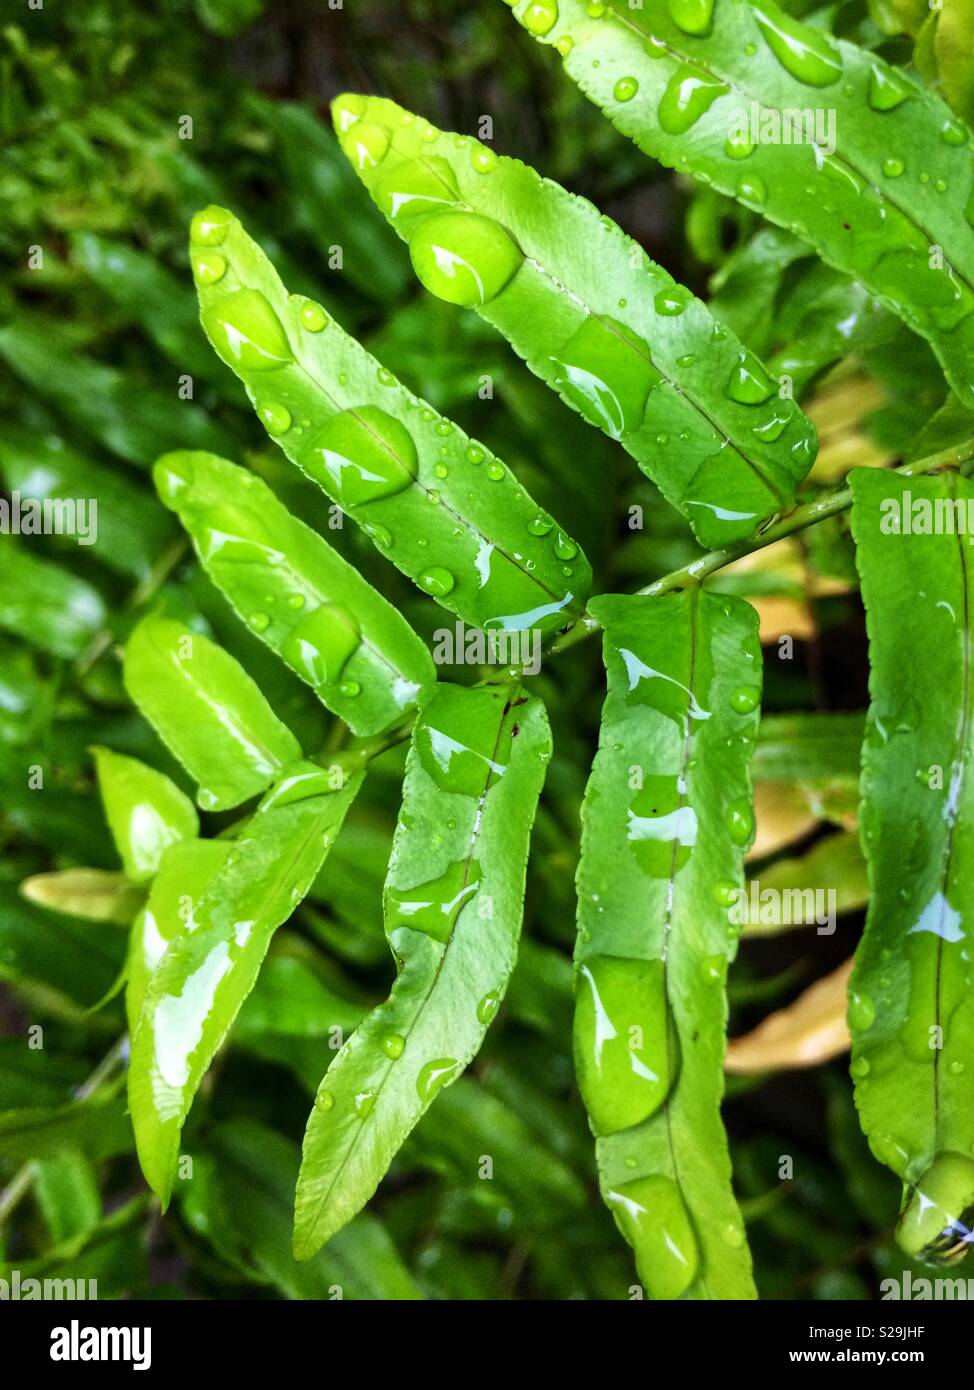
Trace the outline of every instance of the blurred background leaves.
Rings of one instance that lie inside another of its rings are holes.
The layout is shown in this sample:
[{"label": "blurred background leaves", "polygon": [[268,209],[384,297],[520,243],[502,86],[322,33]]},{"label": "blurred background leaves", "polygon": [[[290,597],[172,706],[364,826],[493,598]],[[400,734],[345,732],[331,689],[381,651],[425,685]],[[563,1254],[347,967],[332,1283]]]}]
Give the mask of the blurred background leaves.
[{"label": "blurred background leaves", "polygon": [[[444,127],[482,135],[597,203],[797,385],[824,443],[811,486],[835,482],[851,465],[899,458],[945,399],[942,377],[929,351],[858,288],[751,213],[648,162],[612,129],[493,0],[350,0],[335,10],[321,0],[91,0],[79,7],[48,0],[42,11],[20,7],[0,31],[0,251],[9,269],[0,290],[0,484],[6,497],[98,498],[98,540],[86,547],[65,536],[0,537],[0,1269],[98,1279],[101,1296],[364,1298],[631,1298],[634,1279],[627,1252],[597,1196],[592,1146],[572,1077],[570,1003],[578,808],[593,749],[603,685],[596,644],[576,648],[534,682],[550,709],[556,749],[534,835],[523,953],[505,1007],[472,1071],[437,1099],[367,1211],[306,1267],[290,1259],[290,1202],[307,1105],[334,1046],[387,989],[391,967],[380,924],[380,890],[399,798],[400,753],[379,762],[311,896],[283,930],[186,1130],[193,1172],[164,1221],[144,1193],[119,1084],[123,1006],[113,991],[125,954],[124,883],[79,884],[73,869],[119,870],[95,787],[90,747],[102,744],[186,780],[123,693],[117,647],[153,601],[220,642],[243,663],[305,748],[336,746],[344,735],[305,687],[244,629],[198,567],[147,478],[155,457],[176,447],[211,448],[253,468],[311,525],[328,526],[325,500],[280,459],[200,331],[185,250],[190,215],[209,201],[233,208],[258,237],[290,286],[317,299],[409,386],[498,452],[585,548],[597,571],[596,590],[636,588],[697,553],[686,527],[610,443],[563,408],[480,321],[418,292],[400,246],[340,156],[325,113],[329,99],[348,88],[385,94]],[[853,843],[860,723],[866,696],[865,638],[847,527],[840,519],[724,572],[719,585],[753,600],[761,616],[767,714],[756,764],[759,833],[751,872],[824,877],[846,889],[834,938],[801,926],[747,938],[731,978],[732,1032],[743,1035],[849,958],[862,920],[861,866]],[[888,1243],[898,1195],[859,1134],[843,1057],[803,1072],[764,1069],[730,1078],[726,1117],[761,1293],[770,1298],[865,1298],[904,1263]],[[327,535],[428,639],[437,613],[350,528]],[[895,57],[910,51],[890,10],[856,1],[826,11],[840,30]],[[925,440],[950,438],[949,409]],[[229,817],[205,816],[206,833],[219,834]]]}]

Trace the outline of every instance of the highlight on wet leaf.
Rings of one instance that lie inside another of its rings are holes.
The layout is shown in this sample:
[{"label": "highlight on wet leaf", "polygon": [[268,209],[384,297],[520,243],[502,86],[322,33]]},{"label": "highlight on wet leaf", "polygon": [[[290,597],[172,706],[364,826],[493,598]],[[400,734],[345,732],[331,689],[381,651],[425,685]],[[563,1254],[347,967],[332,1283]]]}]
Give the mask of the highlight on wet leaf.
[{"label": "highlight on wet leaf", "polygon": [[578,889],[574,1042],[576,1074],[595,1138],[601,1193],[635,1255],[637,1272],[649,1298],[754,1298],[750,1259],[731,1183],[730,1163],[720,1112],[726,1019],[725,980],[740,929],[729,910],[742,888],[742,856],[755,831],[747,764],[757,731],[761,673],[755,614],[745,602],[693,589],[654,598],[603,596],[590,605],[603,626],[608,687],[599,743],[583,806]]},{"label": "highlight on wet leaf", "polygon": [[265,428],[286,454],[363,529],[379,550],[426,593],[465,621],[484,629],[556,631],[578,615],[590,588],[591,571],[576,542],[559,530],[556,520],[536,506],[504,463],[412,394],[315,302],[286,290],[269,260],[228,210],[210,206],[192,219],[190,251],[204,329],[218,355],[240,377]]},{"label": "highlight on wet leaf", "polygon": [[518,0],[513,13],[530,34],[560,53],[567,73],[621,131],[655,159],[701,179],[808,242],[825,260],[864,283],[931,344],[956,394],[974,411],[974,250],[970,132],[938,96],[876,55],[793,17],[771,0],[724,0],[693,6],[674,0],[648,0],[637,8],[621,0],[593,6],[582,0]]},{"label": "highlight on wet leaf", "polygon": [[529,836],[552,745],[543,705],[513,685],[475,689],[442,685],[417,720],[410,747],[400,816],[382,902],[386,934],[398,971],[388,1000],[369,1013],[331,1063],[320,1084],[306,1130],[295,1208],[295,1254],[307,1259],[344,1226],[371,1196],[404,1140],[442,1089],[454,1081],[475,1055],[500,1006],[515,962],[522,915]]},{"label": "highlight on wet leaf", "polygon": [[426,290],[450,303],[471,307],[503,334],[529,367],[589,422],[620,442],[690,523],[703,544],[715,546],[749,534],[775,512],[788,510],[816,452],[812,425],[760,362],[691,294],[596,208],[512,158],[500,157],[476,139],[441,132],[386,99],[347,94],[337,99],[332,110],[344,151],[378,205],[408,245],[414,269]]}]

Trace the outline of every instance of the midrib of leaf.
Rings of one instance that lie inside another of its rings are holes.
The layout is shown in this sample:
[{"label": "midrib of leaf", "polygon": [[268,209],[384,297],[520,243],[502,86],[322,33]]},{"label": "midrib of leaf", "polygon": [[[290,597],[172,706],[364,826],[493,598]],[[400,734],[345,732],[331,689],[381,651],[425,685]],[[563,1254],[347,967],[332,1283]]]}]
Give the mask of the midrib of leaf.
[{"label": "midrib of leaf", "polygon": [[[680,62],[694,66],[729,87],[731,91],[766,110],[775,111],[786,109],[770,106],[759,97],[701,57],[685,54],[657,36],[653,36],[666,49],[667,53]],[[891,206],[923,237],[927,246],[938,243],[938,238],[895,198],[884,191],[883,198]],[[867,187],[872,186],[872,177],[866,173],[845,153],[840,154],[838,148],[838,128],[842,122],[837,122],[837,146],[832,158],[837,160],[857,179],[862,181]],[[621,25],[630,29],[643,41],[651,35],[637,20],[619,12],[613,4],[607,13]],[[970,289],[974,292],[974,280],[961,272],[951,261],[951,271]],[[778,221],[769,213],[765,213],[769,220]],[[755,12],[756,6],[748,6]]]},{"label": "midrib of leaf", "polygon": [[[510,698],[518,684],[512,683],[508,688],[504,711],[499,722],[485,779],[483,792],[479,796],[464,866],[463,887],[467,885],[470,867],[479,838],[484,802],[495,778],[494,766],[505,719],[510,706]],[[358,1138],[365,1133],[374,1112],[367,1115],[345,1149],[331,1181],[315,1205],[313,1220],[309,1223],[312,1230],[317,1227],[322,1211],[332,1195],[348,1163],[357,1149]],[[437,962],[434,971],[411,1020],[410,1031],[415,1029],[433,995],[452,943],[457,919],[468,904],[461,903],[451,923],[451,931]],[[376,1085],[377,1095],[396,1063],[391,1058],[386,1064]]]},{"label": "midrib of leaf", "polygon": [[[968,584],[968,564],[964,546],[964,539],[958,530],[956,534],[960,563],[963,604],[963,641],[962,704],[957,729],[960,752],[957,770],[958,784],[958,799],[967,769],[967,752],[971,729],[971,651],[970,608]],[[942,859],[940,922],[942,928],[946,904],[946,890],[949,884],[956,826],[956,813],[949,823]],[[936,933],[935,1016],[937,1026],[941,1029],[941,980],[944,937],[942,929]],[[940,1048],[933,1048],[934,1096],[934,1129],[939,1138],[940,1120]],[[956,477],[951,475],[949,483],[949,494],[953,501],[956,491]]]},{"label": "midrib of leaf", "polygon": [[[524,568],[507,550],[483,534],[471,520],[456,511],[440,496],[438,504],[444,513],[452,517],[458,525],[492,548],[493,552],[504,558],[519,574],[554,601],[560,601],[561,597],[533,573]],[[294,356],[295,364],[312,386],[324,396],[335,411],[339,413],[343,409],[328,389],[309,369],[301,358]],[[388,445],[356,410],[352,409],[348,413],[354,416],[381,449],[397,462],[396,457]],[[409,486],[421,492],[430,503],[432,491],[416,477]]]},{"label": "midrib of leaf", "polygon": [[[686,777],[693,735],[690,726],[690,710],[696,701],[697,649],[697,627],[699,587],[695,586],[691,591],[689,666],[688,670],[687,687],[690,694],[685,730],[681,744],[680,775],[676,786],[686,787]],[[666,997],[669,1002],[669,937],[672,930],[677,888],[676,884],[678,847],[674,840],[667,884],[666,911],[664,921],[663,956],[664,988]],[[684,1192],[672,1123],[671,1097],[664,1105],[667,1140],[675,1180],[683,1198]],[[694,1282],[700,1281],[709,1299],[711,1293],[704,1263]],[[667,1058],[671,1075],[673,1070],[671,1030],[666,1028]],[[687,805],[688,797],[686,790],[679,792],[679,808]]]},{"label": "midrib of leaf", "polygon": [[[639,351],[639,355],[652,367],[673,390],[689,403],[733,453],[740,457],[756,477],[769,488],[778,502],[784,501],[781,491],[774,479],[767,475],[759,463],[741,451],[696,397],[685,390],[677,380],[667,375],[650,354]],[[592,309],[583,298],[564,285],[534,257],[525,257],[525,263],[550,282],[557,292],[564,296],[601,324],[604,329],[631,350],[638,351],[630,341],[623,338],[606,316]],[[420,155],[417,159],[431,175],[451,196],[453,191],[436,168],[430,165],[426,156]],[[476,211],[469,203],[462,201],[452,205]]]},{"label": "midrib of leaf", "polygon": [[219,722],[243,742],[248,743],[252,749],[261,754],[272,768],[280,768],[283,764],[244,723],[218,701],[211,699],[207,690],[186,668],[186,664],[173,653],[161,651],[154,638],[150,633],[150,638],[157,653],[167,665],[172,665],[183,679],[212,711]]}]

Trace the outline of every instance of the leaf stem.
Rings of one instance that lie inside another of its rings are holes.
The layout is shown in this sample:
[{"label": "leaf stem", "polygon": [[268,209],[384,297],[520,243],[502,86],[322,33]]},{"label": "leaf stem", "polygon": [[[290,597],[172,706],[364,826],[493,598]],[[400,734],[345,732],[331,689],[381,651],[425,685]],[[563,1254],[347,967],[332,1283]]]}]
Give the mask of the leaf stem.
[{"label": "leaf stem", "polygon": [[[667,574],[638,590],[639,595],[652,597],[700,583],[715,572],[745,555],[766,547],[785,537],[796,533],[848,509],[853,502],[850,486],[841,486],[799,506],[752,538],[705,553],[683,567]],[[917,476],[945,468],[957,468],[974,459],[974,437],[964,442],[888,471],[901,476]],[[548,655],[564,651],[601,629],[598,620],[587,610],[576,622],[552,643]]]}]

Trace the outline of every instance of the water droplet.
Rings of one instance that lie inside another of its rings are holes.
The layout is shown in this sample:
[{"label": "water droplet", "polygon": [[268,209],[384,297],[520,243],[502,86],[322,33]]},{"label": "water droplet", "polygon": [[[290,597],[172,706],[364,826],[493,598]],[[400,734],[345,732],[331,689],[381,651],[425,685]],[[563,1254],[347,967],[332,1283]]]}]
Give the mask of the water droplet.
[{"label": "water droplet", "polygon": [[851,1028],[855,1031],[866,1031],[872,1026],[876,1017],[876,1008],[872,999],[868,994],[853,991],[849,993],[848,1006],[848,1021]]},{"label": "water droplet", "polygon": [[650,392],[662,378],[651,357],[647,343],[623,323],[605,316],[589,315],[551,361],[558,390],[586,419],[617,439],[641,425]]},{"label": "water droplet", "polygon": [[744,404],[752,405],[761,404],[775,394],[777,385],[759,360],[749,349],[745,349],[741,354],[727,386],[727,394],[734,400]]},{"label": "water droplet", "polygon": [[367,99],[360,93],[346,93],[337,98],[332,105],[334,121],[338,131],[342,134],[363,116],[367,108]]},{"label": "water droplet", "polygon": [[667,0],[667,7],[674,23],[687,34],[698,36],[706,34],[710,27],[713,15],[714,0]]},{"label": "water droplet", "polygon": [[281,322],[265,297],[255,289],[241,289],[222,298],[202,311],[201,318],[205,329],[221,359],[235,370],[246,372],[278,369],[293,360],[289,343]]},{"label": "water droplet", "polygon": [[355,1113],[358,1118],[364,1120],[373,1111],[377,1098],[377,1093],[373,1090],[367,1090],[357,1094],[354,1100],[353,1107]]},{"label": "water droplet", "polygon": [[281,645],[281,654],[287,663],[315,688],[336,682],[348,660],[360,643],[360,632],[353,614],[340,604],[324,604],[302,616]]},{"label": "water droplet", "polygon": [[903,160],[895,156],[889,156],[882,161],[882,172],[888,177],[892,178],[899,177],[904,171],[905,166]]},{"label": "water droplet", "polygon": [[892,69],[884,64],[874,63],[870,73],[868,93],[868,102],[871,108],[878,112],[885,112],[896,108],[914,93],[908,84]]},{"label": "water droplet", "polygon": [[654,306],[657,313],[663,316],[676,316],[682,314],[688,305],[690,298],[690,293],[683,287],[676,284],[666,289],[659,291],[654,298]]},{"label": "water droplet", "polygon": [[210,205],[204,209],[196,213],[191,220],[190,229],[191,240],[211,247],[221,245],[225,239],[233,216],[228,210],[215,205]]},{"label": "water droplet", "polygon": [[726,879],[713,884],[712,897],[719,906],[730,907],[736,903],[740,889],[738,884],[734,880]]},{"label": "water droplet", "polygon": [[859,1081],[867,1076],[871,1068],[868,1058],[860,1056],[852,1061],[850,1067],[850,1074]]},{"label": "water droplet", "polygon": [[746,714],[752,712],[759,705],[761,692],[758,686],[751,685],[736,688],[731,694],[730,703],[733,710],[740,714]]},{"label": "water droplet", "polygon": [[407,231],[409,226],[416,218],[435,211],[443,211],[457,203],[460,197],[451,166],[446,160],[438,156],[426,156],[422,159],[406,160],[382,174],[376,186],[374,195],[381,210],[394,221],[399,231]]},{"label": "water droplet", "polygon": [[903,1250],[912,1257],[933,1264],[953,1264],[970,1249],[971,1228],[974,1223],[974,1161],[961,1153],[946,1151],[937,1155],[923,1176],[910,1191],[910,1197],[897,1226],[897,1240]]},{"label": "water droplet", "polygon": [[736,182],[736,193],[738,198],[747,205],[756,209],[762,208],[767,198],[767,192],[766,187],[762,180],[756,176],[742,176]]},{"label": "water droplet", "polygon": [[486,475],[492,481],[498,482],[503,480],[506,476],[506,470],[503,464],[498,461],[493,461],[486,467]]},{"label": "water droplet", "polygon": [[742,129],[734,129],[726,139],[724,149],[726,154],[730,159],[740,160],[750,156],[755,148],[754,142],[748,138],[747,133]]},{"label": "water droplet", "polygon": [[549,533],[553,527],[553,522],[551,518],[543,514],[539,514],[528,522],[527,529],[531,535],[540,537]]},{"label": "water droplet", "polygon": [[446,569],[439,567],[431,567],[420,574],[417,580],[418,585],[429,595],[439,598],[444,597],[450,593],[455,586],[454,576]]},{"label": "water droplet", "polygon": [[390,1058],[394,1060],[398,1059],[403,1053],[405,1046],[405,1040],[401,1035],[395,1034],[388,1034],[382,1040],[381,1046],[384,1053]]},{"label": "water droplet", "polygon": [[303,461],[306,471],[330,491],[336,491],[342,507],[351,508],[397,494],[412,484],[418,473],[418,458],[412,437],[401,423],[386,412],[374,406],[364,406],[357,409],[340,412],[328,420],[306,447]]},{"label": "water droplet", "polygon": [[477,446],[471,445],[465,451],[465,457],[468,462],[473,465],[478,465],[483,461],[484,455],[484,451]]},{"label": "water droplet", "polygon": [[499,995],[495,992],[487,992],[480,1001],[477,1007],[477,1018],[480,1023],[485,1026],[489,1025],[496,1016],[499,1009],[500,1001]]},{"label": "water droplet", "polygon": [[354,681],[345,681],[340,684],[338,688],[339,694],[344,698],[356,698],[361,692],[361,687],[359,683]]},{"label": "water droplet", "polygon": [[256,612],[250,616],[249,623],[252,630],[258,633],[264,632],[270,626],[270,618],[268,614],[264,612]]},{"label": "water droplet", "polygon": [[685,865],[696,842],[697,818],[693,807],[684,804],[677,778],[672,775],[646,775],[642,789],[636,792],[628,809],[626,830],[629,846],[641,868],[652,877],[668,879]]},{"label": "water droplet", "polygon": [[727,1222],[721,1228],[721,1234],[726,1243],[733,1248],[739,1248],[743,1245],[745,1237],[744,1231],[741,1225],[735,1222]]},{"label": "water droplet", "polygon": [[712,985],[721,983],[725,974],[727,962],[724,956],[715,955],[706,957],[700,962],[700,974],[706,984]]},{"label": "water droplet", "polygon": [[257,410],[258,415],[268,433],[275,437],[285,434],[290,429],[292,421],[289,411],[282,405],[272,400],[258,405]]},{"label": "water droplet", "polygon": [[447,302],[468,307],[485,304],[497,296],[521,266],[524,256],[507,231],[496,221],[472,212],[456,211],[431,214],[416,225],[409,239],[410,255],[416,274],[427,290]]},{"label": "water droplet", "polygon": [[459,1063],[453,1058],[436,1058],[424,1064],[417,1078],[416,1087],[421,1100],[428,1105],[440,1090],[454,1080],[459,1071]]},{"label": "water droplet", "polygon": [[382,160],[388,151],[391,141],[390,132],[383,126],[358,120],[339,136],[342,150],[357,171],[361,173],[376,167]]},{"label": "water droplet", "polygon": [[153,467],[153,480],[162,501],[172,509],[178,508],[180,496],[193,486],[194,476],[191,453],[184,451],[177,451],[162,456]]},{"label": "water droplet", "polygon": [[227,264],[223,255],[216,251],[204,251],[194,254],[192,261],[192,266],[195,279],[201,286],[207,286],[217,283],[226,274]]},{"label": "water droplet", "polygon": [[780,10],[772,0],[760,0],[754,7],[755,17],[768,46],[782,67],[795,78],[807,85],[822,87],[834,84],[842,75],[841,55],[831,40],[821,31],[805,25]]},{"label": "water droplet", "polygon": [[941,138],[944,143],[953,146],[960,146],[966,144],[968,140],[968,134],[964,126],[960,122],[947,121],[941,129]]},{"label": "water droplet", "polygon": [[380,384],[389,387],[396,385],[396,379],[390,370],[384,367],[379,367],[377,374],[377,378]]},{"label": "water droplet", "polygon": [[501,753],[487,727],[478,738],[472,733],[463,714],[463,708],[440,698],[439,702],[438,727],[428,724],[419,725],[414,736],[421,763],[437,785],[446,791],[481,798],[491,780],[504,775],[507,761],[500,761]]},{"label": "water droplet", "polygon": [[387,889],[387,906],[393,926],[405,926],[424,933],[443,943],[449,940],[460,913],[475,896],[480,886],[481,874],[479,865],[474,860],[462,860],[451,864],[445,872],[437,878],[408,889]]},{"label": "water droplet", "polygon": [[573,1039],[577,1080],[595,1132],[604,1137],[640,1123],[660,1107],[672,1087],[678,1066],[678,1045],[667,1006],[664,962],[594,955],[579,964]]},{"label": "water droplet", "polygon": [[563,561],[568,561],[574,558],[578,552],[577,544],[558,530],[555,535],[553,543],[554,556]]},{"label": "water droplet", "polygon": [[635,1251],[637,1268],[640,1278],[651,1298],[657,1300],[675,1300],[686,1291],[695,1277],[698,1261],[697,1245],[688,1213],[675,1183],[665,1175],[652,1174],[621,1184],[605,1194],[622,1234]]},{"label": "water droplet", "polygon": [[747,798],[738,798],[730,803],[724,811],[724,822],[730,837],[736,845],[745,846],[751,841],[754,831],[754,817],[752,805]]},{"label": "water droplet", "polygon": [[522,16],[521,21],[524,27],[532,34],[541,38],[553,28],[558,18],[558,10],[556,0],[532,0]]},{"label": "water droplet", "polygon": [[320,332],[328,324],[328,317],[324,309],[318,303],[309,300],[302,304],[299,313],[300,322],[305,329],[312,333]]},{"label": "water droplet", "polygon": [[476,173],[488,174],[496,168],[499,158],[493,150],[477,142],[471,147],[471,164]]},{"label": "water droplet", "polygon": [[648,57],[654,60],[659,60],[667,57],[668,49],[665,41],[656,36],[650,35],[646,40],[644,46],[644,51]]},{"label": "water droplet", "polygon": [[613,93],[615,100],[622,102],[628,102],[638,93],[638,82],[636,78],[629,76],[625,76],[618,79],[614,86]]},{"label": "water droplet", "polygon": [[321,1112],[326,1113],[334,1107],[334,1097],[329,1091],[319,1091],[316,1096],[315,1101],[315,1107]]},{"label": "water droplet", "polygon": [[728,93],[730,88],[711,73],[693,64],[688,63],[680,66],[671,77],[660,101],[658,112],[658,120],[665,133],[675,136],[685,134],[697,121],[701,119],[718,98]]},{"label": "water droplet", "polygon": [[567,58],[574,46],[574,41],[571,35],[561,35],[555,45],[557,51],[563,58]]}]

